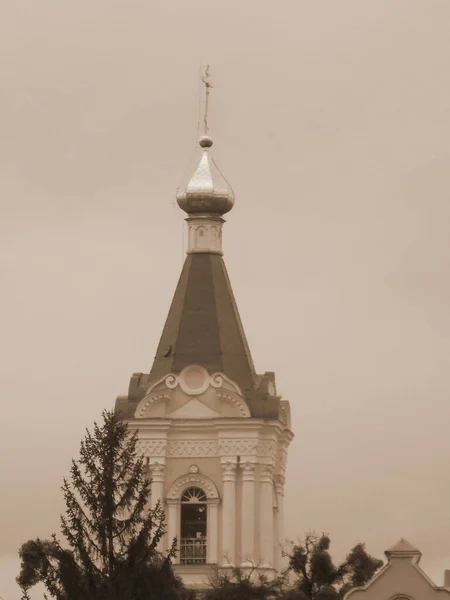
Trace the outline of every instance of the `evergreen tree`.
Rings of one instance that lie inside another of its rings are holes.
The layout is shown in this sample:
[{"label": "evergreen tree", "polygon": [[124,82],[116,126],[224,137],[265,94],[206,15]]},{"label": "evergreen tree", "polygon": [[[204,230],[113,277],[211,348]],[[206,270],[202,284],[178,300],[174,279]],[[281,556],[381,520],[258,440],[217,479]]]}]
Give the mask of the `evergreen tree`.
[{"label": "evergreen tree", "polygon": [[136,454],[137,432],[130,433],[126,424],[112,412],[104,411],[102,426],[94,424],[93,433],[87,432],[81,444],[79,461],[72,461],[70,482],[65,479],[62,489],[66,506],[65,515],[61,517],[61,531],[69,547],[64,547],[54,534],[49,540],[38,539],[26,542],[20,549],[21,571],[17,579],[26,599],[28,589],[38,583],[43,583],[49,595],[57,600],[161,600],[184,599],[192,597],[171,570],[171,561],[175,554],[175,539],[170,550],[164,555],[158,551],[158,544],[165,532],[164,513],[159,503],[153,511],[147,508],[150,491],[150,483],[146,476],[146,465],[144,459]]},{"label": "evergreen tree", "polygon": [[366,552],[364,544],[357,544],[347,556],[344,562],[336,566],[333,562],[329,551],[330,543],[330,538],[324,534],[320,536],[313,534],[308,534],[302,542],[292,547],[291,553],[287,554],[289,561],[289,570],[295,574],[296,580],[294,588],[290,591],[285,600],[340,600],[347,591],[353,587],[363,585],[368,582],[384,562],[371,556]]}]

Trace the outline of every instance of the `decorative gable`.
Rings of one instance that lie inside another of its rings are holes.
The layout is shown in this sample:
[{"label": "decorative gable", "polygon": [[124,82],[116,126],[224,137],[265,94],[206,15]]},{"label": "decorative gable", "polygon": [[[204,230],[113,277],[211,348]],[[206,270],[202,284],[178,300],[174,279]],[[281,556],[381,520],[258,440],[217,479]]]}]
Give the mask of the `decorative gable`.
[{"label": "decorative gable", "polygon": [[352,589],[344,596],[344,600],[378,600],[386,598],[388,600],[441,600],[450,599],[450,589],[443,587],[436,586],[433,582],[418,565],[421,555],[419,550],[406,540],[402,539],[385,552],[389,562],[364,586]]},{"label": "decorative gable", "polygon": [[210,375],[204,367],[197,365],[190,365],[177,374],[171,373],[148,387],[145,397],[140,401],[135,412],[135,418],[164,418],[168,419],[195,418],[217,418],[221,417],[230,418],[236,417],[247,418],[251,416],[247,405],[238,386],[221,372]]}]

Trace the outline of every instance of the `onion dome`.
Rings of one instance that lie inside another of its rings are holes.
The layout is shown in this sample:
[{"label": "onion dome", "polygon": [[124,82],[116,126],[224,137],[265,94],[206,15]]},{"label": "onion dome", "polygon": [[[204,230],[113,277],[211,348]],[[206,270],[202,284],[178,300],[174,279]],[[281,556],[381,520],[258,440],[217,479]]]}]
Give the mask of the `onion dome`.
[{"label": "onion dome", "polygon": [[219,170],[211,156],[209,151],[213,143],[212,139],[208,136],[204,136],[199,140],[199,144],[202,149],[202,154],[199,162],[193,174],[190,178],[186,186],[179,188],[177,192],[177,201],[181,209],[190,215],[203,214],[214,214],[220,216],[230,211],[234,204],[234,194],[231,187]]}]

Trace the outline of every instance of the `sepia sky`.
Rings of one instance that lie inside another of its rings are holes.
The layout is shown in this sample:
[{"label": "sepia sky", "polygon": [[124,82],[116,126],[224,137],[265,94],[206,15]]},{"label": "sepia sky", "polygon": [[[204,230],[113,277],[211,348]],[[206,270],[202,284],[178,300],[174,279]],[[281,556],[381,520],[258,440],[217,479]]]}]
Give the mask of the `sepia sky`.
[{"label": "sepia sky", "polygon": [[175,204],[175,191],[191,162],[197,138],[200,65],[211,64],[212,89],[210,119],[214,158],[235,190],[236,202],[224,228],[225,260],[258,372],[276,371],[278,391],[291,402],[295,438],[289,450],[285,531],[294,539],[310,530],[329,532],[337,560],[360,540],[377,556],[403,536],[423,551],[422,567],[441,586],[444,568],[450,568],[450,202],[450,3],[446,0],[216,0],[77,0],[4,0],[0,4],[0,221],[2,433],[0,437],[0,596],[5,600],[19,600],[17,547],[26,540],[56,531],[62,506],[60,486],[86,428],[127,389],[131,373],[149,370],[183,261],[183,213]]}]

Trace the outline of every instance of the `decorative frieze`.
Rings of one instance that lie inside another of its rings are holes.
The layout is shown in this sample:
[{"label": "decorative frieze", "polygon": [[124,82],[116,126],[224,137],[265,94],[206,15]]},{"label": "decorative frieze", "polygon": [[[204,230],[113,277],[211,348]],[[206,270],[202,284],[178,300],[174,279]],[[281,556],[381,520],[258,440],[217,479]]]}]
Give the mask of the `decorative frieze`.
[{"label": "decorative frieze", "polygon": [[232,439],[206,440],[168,440],[158,439],[150,440],[142,439],[137,442],[137,449],[140,454],[146,457],[168,456],[173,457],[210,457],[231,456],[250,455],[272,459],[284,467],[286,460],[287,453],[285,450],[277,452],[277,445],[275,441],[271,440],[259,440],[256,438],[247,439],[243,438],[238,439],[230,438]]},{"label": "decorative frieze", "polygon": [[145,457],[165,456],[166,450],[166,440],[157,439],[155,440],[140,440],[137,442],[136,449],[138,453]]},{"label": "decorative frieze", "polygon": [[270,458],[274,461],[276,458],[277,447],[277,443],[273,440],[260,440],[257,447],[257,455],[261,457],[265,457]]},{"label": "decorative frieze", "polygon": [[213,457],[218,456],[218,442],[215,440],[170,440],[167,445],[167,455],[173,457]]},{"label": "decorative frieze", "polygon": [[258,445],[258,439],[220,439],[218,445],[219,455],[226,456],[235,456],[243,454],[254,454]]}]

